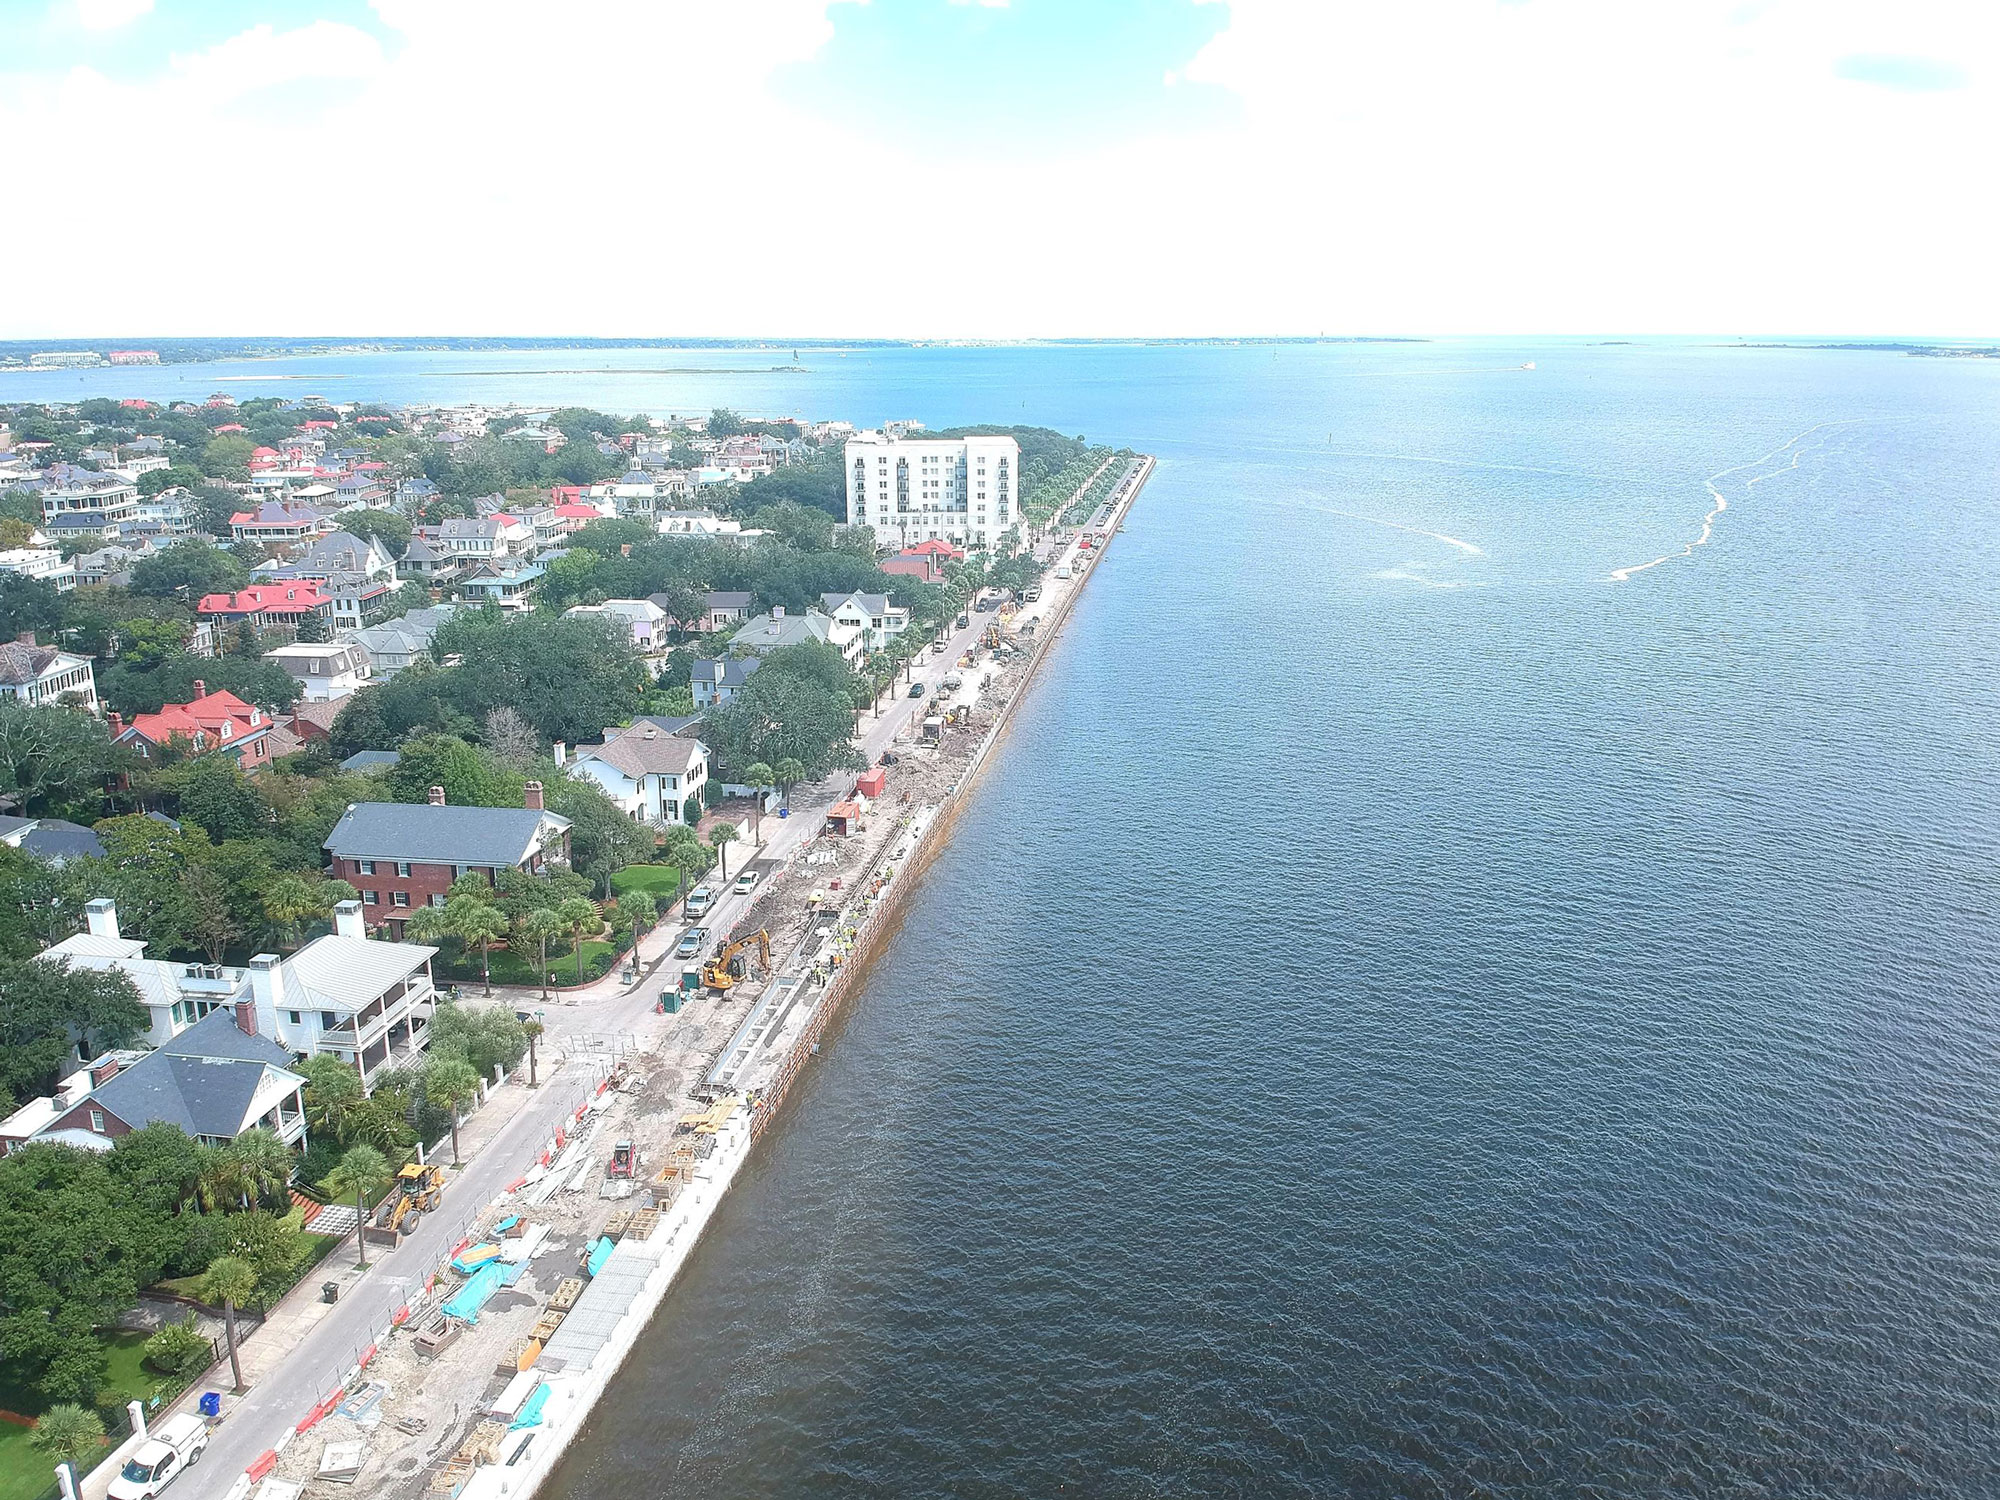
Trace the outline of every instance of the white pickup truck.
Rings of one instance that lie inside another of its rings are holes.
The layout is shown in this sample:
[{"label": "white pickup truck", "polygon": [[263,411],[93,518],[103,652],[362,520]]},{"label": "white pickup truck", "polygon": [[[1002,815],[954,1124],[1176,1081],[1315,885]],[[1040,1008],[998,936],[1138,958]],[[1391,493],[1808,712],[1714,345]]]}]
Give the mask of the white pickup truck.
[{"label": "white pickup truck", "polygon": [[184,1414],[173,1416],[156,1426],[131,1456],[108,1488],[109,1500],[151,1500],[199,1458],[209,1442],[209,1428],[199,1416]]}]

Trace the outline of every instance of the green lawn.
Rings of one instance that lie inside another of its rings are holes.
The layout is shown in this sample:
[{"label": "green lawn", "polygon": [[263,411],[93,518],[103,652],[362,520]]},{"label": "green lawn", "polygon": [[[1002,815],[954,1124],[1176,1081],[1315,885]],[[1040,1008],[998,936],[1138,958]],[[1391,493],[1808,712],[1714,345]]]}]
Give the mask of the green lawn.
[{"label": "green lawn", "polygon": [[9,1423],[0,1423],[0,1500],[38,1500],[56,1493],[52,1459],[32,1448],[33,1430]]},{"label": "green lawn", "polygon": [[610,875],[611,888],[615,894],[621,896],[631,891],[637,890],[660,896],[673,896],[681,879],[675,866],[648,864],[628,866]]},{"label": "green lawn", "polygon": [[[535,953],[518,954],[508,950],[495,949],[491,955],[491,979],[496,986],[539,987],[541,982]],[[478,955],[474,951],[470,965],[435,966],[442,977],[475,994],[482,978]],[[576,956],[572,950],[558,955],[552,953],[550,961],[550,981],[553,986],[576,984]],[[586,979],[590,977],[588,967],[594,955],[615,951],[609,941],[589,940],[582,945]]]}]

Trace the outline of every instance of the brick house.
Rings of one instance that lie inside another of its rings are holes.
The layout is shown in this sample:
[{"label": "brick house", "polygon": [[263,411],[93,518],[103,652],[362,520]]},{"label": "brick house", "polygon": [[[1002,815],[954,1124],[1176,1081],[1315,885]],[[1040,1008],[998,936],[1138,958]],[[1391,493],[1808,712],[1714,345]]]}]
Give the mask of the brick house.
[{"label": "brick house", "polygon": [[158,760],[161,749],[171,745],[190,758],[218,752],[232,756],[246,774],[259,770],[273,758],[270,738],[274,722],[263,711],[226,691],[209,692],[203,680],[193,682],[194,696],[184,704],[165,704],[158,713],[135,715],[128,726],[116,712],[108,716],[112,738],[147,760]]},{"label": "brick house", "polygon": [[367,924],[401,933],[410,911],[426,905],[443,906],[450,886],[466,873],[482,873],[490,884],[501,870],[512,868],[534,875],[568,864],[571,821],[546,810],[542,783],[530,780],[525,787],[525,806],[519,809],[449,806],[440,787],[431,787],[429,804],[361,803],[350,805],[325,842],[329,877],[346,881],[359,892]]}]

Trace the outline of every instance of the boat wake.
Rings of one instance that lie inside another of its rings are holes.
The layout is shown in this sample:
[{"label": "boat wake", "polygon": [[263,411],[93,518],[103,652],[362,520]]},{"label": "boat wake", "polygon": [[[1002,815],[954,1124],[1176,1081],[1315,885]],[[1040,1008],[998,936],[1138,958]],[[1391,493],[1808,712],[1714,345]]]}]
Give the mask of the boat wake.
[{"label": "boat wake", "polygon": [[1320,513],[1395,530],[1432,539],[1454,548],[1469,556],[1485,556],[1483,549],[1475,544],[1440,532],[1381,518],[1327,506],[1298,502],[1306,508]]},{"label": "boat wake", "polygon": [[1703,480],[1713,504],[1703,517],[1698,534],[1680,548],[1641,563],[1623,566],[1610,571],[1608,581],[1622,583],[1639,574],[1676,559],[1691,558],[1697,548],[1707,545],[1713,536],[1717,522],[1730,505],[1719,483],[1748,470],[1761,470],[1742,483],[1744,493],[1766,480],[1796,471],[1802,456],[1816,450],[1799,446],[1810,437],[1829,428],[1859,424],[1872,418],[1838,420],[1816,424],[1760,458],[1719,471]]}]

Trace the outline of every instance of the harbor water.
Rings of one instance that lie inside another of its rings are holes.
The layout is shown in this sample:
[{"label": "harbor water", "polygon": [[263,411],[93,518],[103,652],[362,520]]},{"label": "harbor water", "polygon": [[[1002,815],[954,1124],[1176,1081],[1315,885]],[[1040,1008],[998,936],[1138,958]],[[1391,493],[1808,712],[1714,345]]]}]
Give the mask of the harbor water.
[{"label": "harbor water", "polygon": [[[752,1495],[1985,1497],[1998,1493],[2000,1010],[1996,973],[2000,686],[2000,362],[1844,351],[1570,343],[807,351],[752,351],[576,356],[601,374],[556,376],[540,355],[389,355],[0,379],[0,399],[156,384],[363,399],[556,399],[610,407],[1047,423],[1161,458],[905,923],[555,1479],[563,1500]],[[646,375],[675,362],[734,373]]]}]

